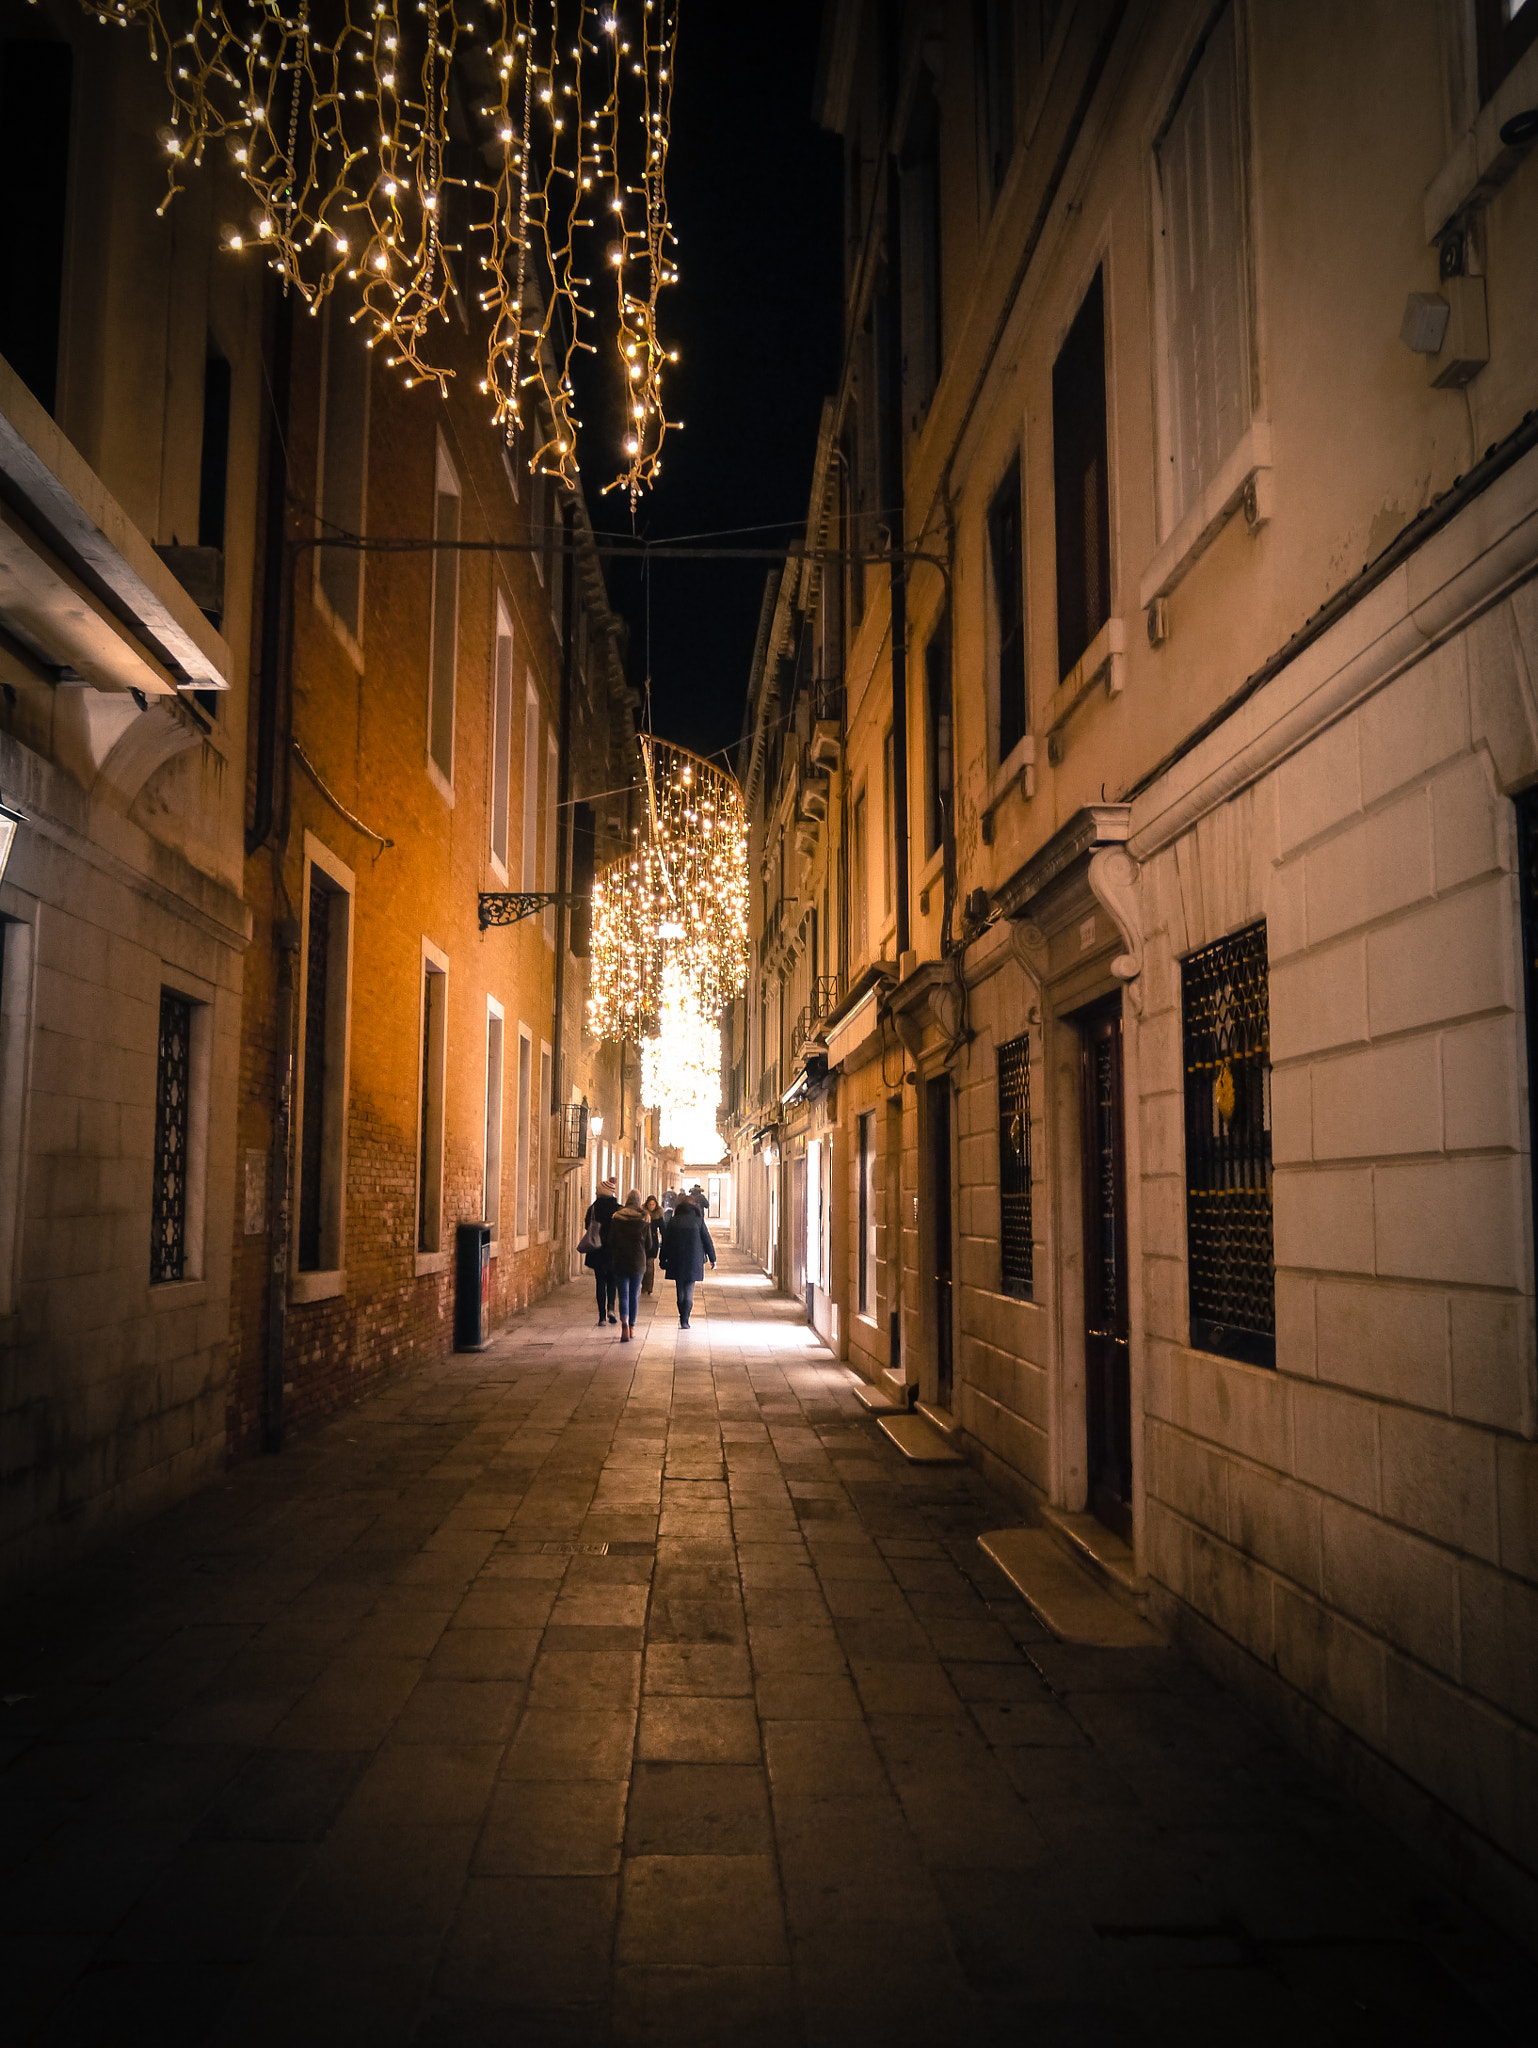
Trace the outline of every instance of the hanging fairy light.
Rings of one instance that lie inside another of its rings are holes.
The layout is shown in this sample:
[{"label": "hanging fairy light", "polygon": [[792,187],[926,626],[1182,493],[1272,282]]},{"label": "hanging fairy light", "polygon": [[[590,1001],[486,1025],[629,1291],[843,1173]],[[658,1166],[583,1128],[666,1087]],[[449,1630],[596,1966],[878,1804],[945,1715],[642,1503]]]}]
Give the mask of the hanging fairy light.
[{"label": "hanging fairy light", "polygon": [[253,204],[249,222],[226,227],[222,241],[232,253],[256,248],[313,312],[343,283],[359,303],[351,316],[409,386],[453,376],[435,342],[436,325],[473,294],[487,317],[486,374],[480,386],[509,441],[526,425],[529,466],[577,482],[579,429],[573,378],[577,352],[599,352],[599,281],[583,274],[591,245],[609,235],[620,396],[617,487],[635,495],[655,482],[669,422],[662,405],[664,366],[678,359],[658,337],[659,293],[678,278],[665,187],[677,38],[677,0],[491,0],[473,9],[470,0],[301,0],[81,0],[100,20],[143,29],[170,94],[170,121],[160,132],[170,174],[163,212],[213,143],[223,143]]},{"label": "hanging fairy light", "polygon": [[715,1123],[720,1101],[721,1035],[719,1026],[702,1012],[697,989],[676,955],[664,961],[657,1035],[642,1040],[642,1103],[660,1111],[659,1140],[663,1146],[678,1146],[686,1160],[702,1162],[719,1159],[725,1149]]},{"label": "hanging fairy light", "polygon": [[646,1039],[657,1034],[662,1013],[664,966],[675,961],[695,995],[701,1015],[712,1023],[745,986],[747,954],[747,840],[741,793],[734,777],[688,750],[646,735],[643,739],[645,821],[635,849],[600,872],[593,889],[589,1028],[597,1037]]}]

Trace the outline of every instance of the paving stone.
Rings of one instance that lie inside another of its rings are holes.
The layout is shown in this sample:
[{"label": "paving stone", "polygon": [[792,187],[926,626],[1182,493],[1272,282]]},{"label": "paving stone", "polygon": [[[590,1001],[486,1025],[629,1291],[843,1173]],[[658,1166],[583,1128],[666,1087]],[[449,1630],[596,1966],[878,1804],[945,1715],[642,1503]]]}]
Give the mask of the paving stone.
[{"label": "paving stone", "polygon": [[760,1735],[758,1718],[751,1699],[649,1694],[642,1701],[636,1755],[651,1761],[714,1763],[757,1763],[760,1757]]},{"label": "paving stone", "polygon": [[774,1845],[766,1781],[761,1766],[640,1762],[632,1777],[625,1827],[625,1847],[628,1855],[770,1854]]},{"label": "paving stone", "polygon": [[726,1697],[748,1695],[754,1688],[746,1648],[737,1644],[685,1642],[653,1642],[648,1645],[643,1672],[643,1691],[647,1693]]},{"label": "paving stone", "polygon": [[675,1855],[626,1856],[622,1874],[621,1906],[616,1956],[620,1966],[654,1964],[737,1965],[781,1965],[789,1962],[774,1861],[769,1856]]},{"label": "paving stone", "polygon": [[[611,1878],[549,1878],[472,1876],[446,1939],[435,1982],[436,1992],[451,2002],[494,2005],[507,2011],[595,2004],[606,1999],[616,1914],[616,1881]],[[522,2029],[508,2038],[530,2039]]]},{"label": "paving stone", "polygon": [[475,1874],[494,1876],[609,1876],[618,1872],[628,1787],[625,1780],[579,1783],[543,1781],[506,1781],[497,1785],[471,1865]]}]

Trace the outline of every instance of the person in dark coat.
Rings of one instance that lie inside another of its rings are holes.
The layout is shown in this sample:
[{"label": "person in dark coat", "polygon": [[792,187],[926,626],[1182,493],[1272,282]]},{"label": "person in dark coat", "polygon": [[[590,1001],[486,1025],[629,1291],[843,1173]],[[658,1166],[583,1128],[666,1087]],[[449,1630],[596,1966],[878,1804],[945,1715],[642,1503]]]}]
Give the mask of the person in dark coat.
[{"label": "person in dark coat", "polygon": [[704,1278],[704,1263],[707,1257],[713,1271],[716,1265],[715,1249],[705,1219],[693,1201],[685,1197],[677,1200],[662,1239],[661,1258],[664,1271],[675,1282],[681,1328],[689,1328],[695,1283]]},{"label": "person in dark coat", "polygon": [[618,1321],[615,1311],[617,1283],[608,1248],[608,1228],[610,1220],[619,1206],[615,1180],[611,1178],[601,1183],[600,1190],[584,1217],[584,1235],[597,1223],[602,1241],[598,1248],[584,1251],[584,1256],[592,1269],[595,1280],[599,1325],[609,1324]]},{"label": "person in dark coat", "polygon": [[660,1250],[662,1229],[665,1219],[662,1209],[656,1197],[649,1197],[645,1204],[649,1228],[649,1234],[646,1266],[642,1284],[642,1291],[650,1296],[654,1289],[656,1266]]},{"label": "person in dark coat", "polygon": [[636,1317],[640,1284],[645,1268],[651,1232],[639,1192],[633,1188],[622,1206],[611,1216],[607,1231],[610,1260],[617,1281],[622,1343],[631,1341]]}]

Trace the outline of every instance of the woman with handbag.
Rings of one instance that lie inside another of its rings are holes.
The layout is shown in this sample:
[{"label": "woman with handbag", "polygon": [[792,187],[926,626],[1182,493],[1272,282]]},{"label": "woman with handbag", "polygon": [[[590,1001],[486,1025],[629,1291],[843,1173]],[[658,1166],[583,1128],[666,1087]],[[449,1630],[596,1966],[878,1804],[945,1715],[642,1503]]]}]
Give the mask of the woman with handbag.
[{"label": "woman with handbag", "polygon": [[608,1248],[608,1224],[618,1207],[616,1179],[608,1178],[601,1183],[599,1192],[586,1212],[584,1234],[579,1248],[594,1273],[599,1325],[615,1323],[618,1319],[615,1313],[617,1283]]}]

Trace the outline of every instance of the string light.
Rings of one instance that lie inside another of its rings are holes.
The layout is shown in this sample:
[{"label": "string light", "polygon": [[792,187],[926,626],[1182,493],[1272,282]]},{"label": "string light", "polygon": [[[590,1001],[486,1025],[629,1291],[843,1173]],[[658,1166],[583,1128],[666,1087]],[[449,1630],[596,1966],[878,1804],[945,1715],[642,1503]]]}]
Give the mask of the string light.
[{"label": "string light", "polygon": [[648,736],[642,739],[646,809],[644,830],[633,852],[605,868],[594,883],[588,1025],[596,1037],[642,1041],[643,1103],[663,1110],[665,1125],[691,1158],[719,1158],[714,1118],[720,1101],[720,1013],[747,985],[747,836],[741,793],[734,777],[687,750]]},{"label": "string light", "polygon": [[[614,292],[612,327],[624,404],[615,487],[636,495],[655,482],[669,422],[662,405],[663,366],[678,359],[658,338],[659,293],[678,279],[665,187],[677,38],[677,4],[613,0],[488,0],[471,27],[472,0],[336,0],[316,23],[308,0],[288,9],[271,0],[205,0],[173,24],[170,0],[81,0],[98,19],[142,28],[171,95],[171,122],[159,132],[169,167],[164,211],[213,142],[222,142],[253,201],[251,228],[227,226],[221,239],[232,254],[257,246],[313,313],[343,283],[356,287],[356,320],[409,386],[454,375],[435,346],[435,325],[472,294],[488,318],[485,394],[510,443],[528,425],[529,466],[576,484],[578,432],[573,375],[578,351],[598,353],[603,323],[581,252],[600,192],[605,194]],[[474,109],[492,141],[478,154],[464,120]]]}]

